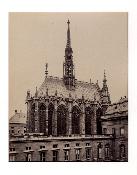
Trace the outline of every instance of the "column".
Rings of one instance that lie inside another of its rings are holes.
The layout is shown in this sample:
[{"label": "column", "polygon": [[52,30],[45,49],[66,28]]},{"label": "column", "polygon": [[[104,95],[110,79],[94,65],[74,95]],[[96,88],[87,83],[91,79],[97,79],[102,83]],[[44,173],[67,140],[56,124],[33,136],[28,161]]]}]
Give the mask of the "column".
[{"label": "column", "polygon": [[46,129],[45,133],[48,137],[48,101],[46,101]]},{"label": "column", "polygon": [[80,134],[84,136],[85,134],[85,106],[83,101],[82,106],[82,112],[80,118],[81,118],[80,121]]},{"label": "column", "polygon": [[53,136],[57,136],[57,100],[55,100],[54,103],[54,113],[52,123],[52,134]]},{"label": "column", "polygon": [[69,136],[72,134],[72,101],[69,101],[68,108],[68,114],[67,127],[68,131],[67,132]]},{"label": "column", "polygon": [[93,118],[91,123],[92,125],[92,134],[97,134],[97,123],[96,119],[97,115],[96,117],[97,104],[95,103],[93,107]]},{"label": "column", "polygon": [[30,122],[31,116],[30,112],[31,108],[31,101],[29,100],[27,100],[27,115],[26,126],[26,130],[28,134],[30,131],[30,124],[31,120]]},{"label": "column", "polygon": [[35,133],[39,133],[40,131],[39,124],[39,120],[38,107],[38,99],[35,99]]}]

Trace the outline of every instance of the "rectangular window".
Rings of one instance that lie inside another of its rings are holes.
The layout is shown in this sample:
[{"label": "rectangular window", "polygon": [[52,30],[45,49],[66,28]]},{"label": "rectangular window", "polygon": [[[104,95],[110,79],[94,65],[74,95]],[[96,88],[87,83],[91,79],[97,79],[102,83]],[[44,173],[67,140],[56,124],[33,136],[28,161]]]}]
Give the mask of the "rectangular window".
[{"label": "rectangular window", "polygon": [[11,132],[13,135],[14,131],[14,127],[11,127]]},{"label": "rectangular window", "polygon": [[89,149],[86,148],[86,160],[89,160],[91,156],[91,149],[87,148]]},{"label": "rectangular window", "polygon": [[105,158],[107,158],[108,160],[109,156],[109,147],[107,145],[105,148]]},{"label": "rectangular window", "polygon": [[32,160],[32,157],[30,153],[26,155],[26,161],[28,162]]},{"label": "rectangular window", "polygon": [[68,161],[69,159],[69,150],[65,150],[64,153],[64,157],[65,161]]},{"label": "rectangular window", "polygon": [[26,147],[26,150],[31,150],[31,147]]},{"label": "rectangular window", "polygon": [[15,161],[15,155],[10,155],[9,157],[9,161]]},{"label": "rectangular window", "polygon": [[76,149],[76,160],[80,160],[80,149]]},{"label": "rectangular window", "polygon": [[79,143],[76,143],[76,146],[79,146]]},{"label": "rectangular window", "polygon": [[100,147],[98,147],[98,158],[101,159],[102,157],[102,148]]},{"label": "rectangular window", "polygon": [[125,132],[123,127],[121,128],[120,129],[120,136],[124,136],[124,132]]},{"label": "rectangular window", "polygon": [[44,146],[40,146],[40,149],[44,149],[46,147]]},{"label": "rectangular window", "polygon": [[53,148],[57,148],[58,146],[59,145],[55,144],[54,143]]},{"label": "rectangular window", "polygon": [[10,148],[10,152],[16,151],[15,150],[15,148]]},{"label": "rectangular window", "polygon": [[40,152],[40,161],[45,162],[46,160],[46,152]]},{"label": "rectangular window", "polygon": [[58,161],[58,151],[57,150],[53,150],[53,161]]},{"label": "rectangular window", "polygon": [[86,143],[86,146],[90,146],[90,143]]},{"label": "rectangular window", "polygon": [[112,128],[112,134],[115,135],[115,128]]},{"label": "rectangular window", "polygon": [[103,128],[103,134],[107,134],[107,128]]},{"label": "rectangular window", "polygon": [[69,144],[65,144],[65,147],[69,147]]}]

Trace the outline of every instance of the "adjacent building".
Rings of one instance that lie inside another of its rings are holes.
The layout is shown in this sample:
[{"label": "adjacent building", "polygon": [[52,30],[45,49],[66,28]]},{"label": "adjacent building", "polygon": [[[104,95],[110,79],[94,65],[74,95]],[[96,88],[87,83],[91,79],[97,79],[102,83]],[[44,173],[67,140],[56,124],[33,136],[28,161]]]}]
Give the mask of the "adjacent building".
[{"label": "adjacent building", "polygon": [[27,118],[25,113],[21,112],[23,111],[17,112],[19,111],[15,110],[15,114],[11,117],[10,116],[9,123],[9,134],[10,136],[15,135],[13,136],[18,135],[24,135],[26,132],[26,118]]}]

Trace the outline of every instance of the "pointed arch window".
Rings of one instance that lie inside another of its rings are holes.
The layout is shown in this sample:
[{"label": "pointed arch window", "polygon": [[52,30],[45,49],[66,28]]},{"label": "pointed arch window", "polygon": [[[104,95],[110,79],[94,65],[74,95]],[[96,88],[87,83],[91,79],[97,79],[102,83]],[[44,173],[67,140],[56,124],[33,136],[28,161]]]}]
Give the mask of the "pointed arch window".
[{"label": "pointed arch window", "polygon": [[81,112],[79,108],[78,110],[78,106],[77,108],[76,106],[72,108],[72,134],[80,134],[80,116]]},{"label": "pointed arch window", "polygon": [[39,123],[40,129],[40,133],[45,133],[46,129],[46,108],[44,104],[41,104],[39,107]]},{"label": "pointed arch window", "polygon": [[102,114],[102,109],[100,108],[98,108],[96,112],[97,120],[97,134],[102,134],[102,128],[101,121],[101,117],[103,113]]},{"label": "pointed arch window", "polygon": [[54,112],[54,105],[53,104],[49,104],[48,109],[48,135],[52,135],[52,125],[53,121],[52,123]]},{"label": "pointed arch window", "polygon": [[31,110],[31,121],[29,125],[30,131],[31,132],[35,132],[35,104],[33,104]]},{"label": "pointed arch window", "polygon": [[87,135],[91,135],[91,128],[92,130],[91,125],[91,121],[93,116],[93,112],[90,107],[86,107],[85,110],[85,134]]},{"label": "pointed arch window", "polygon": [[57,112],[57,135],[66,135],[67,129],[66,131],[67,121],[67,108],[66,110],[65,106],[62,105],[58,107]]}]

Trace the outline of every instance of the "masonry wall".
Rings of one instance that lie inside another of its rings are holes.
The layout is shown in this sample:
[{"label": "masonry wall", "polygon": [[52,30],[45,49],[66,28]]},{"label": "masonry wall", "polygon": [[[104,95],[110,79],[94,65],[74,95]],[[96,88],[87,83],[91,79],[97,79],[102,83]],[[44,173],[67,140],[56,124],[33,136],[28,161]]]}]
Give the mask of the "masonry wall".
[{"label": "masonry wall", "polygon": [[20,123],[10,123],[9,126],[9,134],[12,135],[22,135],[26,133],[26,124]]},{"label": "masonry wall", "polygon": [[[103,129],[103,128],[107,128],[107,134],[112,134],[112,128],[115,128],[115,133],[114,138],[115,136],[115,142],[113,144],[115,149],[114,150],[115,154],[114,152],[115,158],[114,156],[115,161],[128,161],[128,122],[127,118],[121,118],[117,120],[110,120],[102,121],[102,131]],[[120,145],[124,145],[125,147],[125,157],[121,158],[120,157]],[[120,130],[122,128],[124,128],[124,134],[121,135]]]},{"label": "masonry wall", "polygon": [[[75,152],[77,148],[78,149],[80,150],[80,159],[79,161],[111,161],[113,160],[113,154],[112,156],[113,149],[112,145],[113,139],[103,137],[105,138],[97,138],[93,139],[84,138],[78,139],[76,138],[72,140],[63,139],[51,140],[48,139],[47,141],[42,140],[36,141],[37,140],[27,141],[28,140],[22,141],[10,141],[10,146],[8,147],[12,148],[14,147],[16,152],[15,157],[15,161],[26,161],[26,147],[31,147],[30,154],[31,152],[32,157],[32,161],[40,161],[40,146],[45,146],[46,152],[46,161],[53,161],[53,150],[58,150],[58,161],[65,161],[64,158],[64,150],[67,149],[69,150],[69,161],[76,161],[76,156]],[[105,157],[105,145],[108,144],[110,145],[110,155],[109,160],[108,159],[106,160]],[[102,146],[101,155],[101,159],[98,159],[98,145],[101,144]],[[86,149],[90,149],[91,150],[91,154],[89,159],[87,160],[86,159]],[[57,148],[53,148],[53,144],[54,145],[56,144],[58,145]],[[69,147],[67,148],[66,149],[65,144],[69,144]],[[79,146],[76,146],[76,144],[79,144]],[[89,144],[89,146],[86,146],[86,144]],[[10,155],[12,154],[11,152]]]}]

